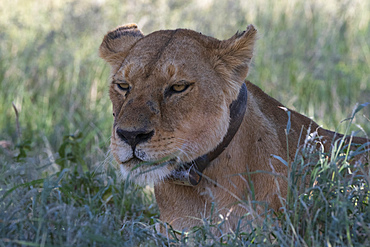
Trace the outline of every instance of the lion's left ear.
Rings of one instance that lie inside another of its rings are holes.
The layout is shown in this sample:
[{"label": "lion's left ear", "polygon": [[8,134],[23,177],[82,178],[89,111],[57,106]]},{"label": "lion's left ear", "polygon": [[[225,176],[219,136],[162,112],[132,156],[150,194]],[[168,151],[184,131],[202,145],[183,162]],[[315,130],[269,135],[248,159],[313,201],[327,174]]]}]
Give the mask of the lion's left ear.
[{"label": "lion's left ear", "polygon": [[228,40],[221,41],[216,53],[215,69],[226,79],[238,82],[243,82],[247,75],[253,54],[257,31],[253,25],[249,25],[246,30],[241,33],[236,34]]},{"label": "lion's left ear", "polygon": [[100,57],[107,61],[112,67],[119,66],[122,61],[122,56],[124,56],[136,42],[144,36],[142,32],[138,28],[136,24],[128,24],[119,27],[111,31],[106,34],[99,49],[99,53]]}]

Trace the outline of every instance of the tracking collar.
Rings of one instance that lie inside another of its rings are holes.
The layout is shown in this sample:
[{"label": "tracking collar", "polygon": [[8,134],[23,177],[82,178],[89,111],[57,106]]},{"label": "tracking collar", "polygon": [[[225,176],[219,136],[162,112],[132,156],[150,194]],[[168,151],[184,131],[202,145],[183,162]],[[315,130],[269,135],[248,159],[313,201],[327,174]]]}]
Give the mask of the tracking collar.
[{"label": "tracking collar", "polygon": [[201,156],[190,162],[182,164],[181,167],[175,170],[167,177],[167,181],[176,184],[190,186],[194,186],[198,185],[201,180],[203,171],[209,166],[211,162],[219,156],[227,147],[235,135],[239,128],[242,122],[243,118],[245,114],[247,103],[247,88],[244,82],[238,94],[237,99],[232,102],[229,107],[230,111],[230,124],[228,130],[221,143],[212,151],[206,154]]}]

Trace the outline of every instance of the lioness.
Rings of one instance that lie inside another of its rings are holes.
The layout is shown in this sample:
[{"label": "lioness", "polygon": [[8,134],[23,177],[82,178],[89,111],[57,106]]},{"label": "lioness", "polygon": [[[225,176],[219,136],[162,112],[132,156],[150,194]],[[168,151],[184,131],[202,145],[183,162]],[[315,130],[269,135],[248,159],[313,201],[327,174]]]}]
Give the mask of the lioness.
[{"label": "lioness", "polygon": [[[210,215],[211,202],[215,202],[225,217],[244,215],[249,210],[236,202],[249,196],[250,184],[254,186],[255,196],[254,200],[266,202],[275,211],[281,206],[278,194],[284,196],[287,190],[286,180],[270,173],[286,176],[288,167],[272,155],[293,161],[298,146],[302,143],[308,130],[322,136],[322,144],[325,150],[329,152],[333,138],[342,137],[333,132],[321,128],[312,120],[292,110],[289,117],[283,105],[267,95],[259,88],[250,82],[245,80],[253,54],[257,30],[250,24],[245,31],[236,34],[229,39],[221,41],[194,31],[182,29],[157,31],[145,36],[135,24],[121,26],[105,35],[99,50],[101,57],[111,65],[111,82],[109,92],[113,107],[114,122],[111,140],[111,149],[123,175],[133,177],[139,182],[154,183],[155,195],[160,211],[160,219],[171,224],[175,229],[184,229],[201,224],[199,220]],[[352,138],[354,143],[366,143],[365,138]],[[236,223],[236,218],[229,220],[231,225]],[[258,170],[268,171],[265,173],[254,173]],[[289,133],[286,132],[288,121],[290,125]]]}]

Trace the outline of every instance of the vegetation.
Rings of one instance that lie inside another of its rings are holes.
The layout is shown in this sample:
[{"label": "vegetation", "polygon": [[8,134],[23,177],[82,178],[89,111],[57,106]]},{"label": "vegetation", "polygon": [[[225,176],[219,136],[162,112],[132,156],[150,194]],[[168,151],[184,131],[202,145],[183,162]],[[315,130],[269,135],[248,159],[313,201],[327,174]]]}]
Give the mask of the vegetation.
[{"label": "vegetation", "polygon": [[[202,226],[177,234],[170,230],[167,236],[157,233],[154,227],[159,215],[151,186],[143,188],[121,180],[112,167],[112,158],[108,150],[112,120],[108,89],[109,68],[96,54],[104,33],[120,24],[136,22],[145,34],[159,29],[188,28],[222,39],[228,38],[251,23],[256,24],[260,37],[249,79],[290,108],[308,115],[325,127],[349,134],[364,135],[370,132],[370,107],[366,105],[370,98],[370,18],[369,14],[370,2],[358,0],[350,1],[341,0],[313,1],[263,0],[253,5],[249,1],[215,0],[200,1],[158,0],[119,1],[57,0],[44,1],[38,0],[0,1],[0,246],[160,246],[164,245],[217,246],[277,245],[288,246],[370,246],[369,174],[363,169],[367,164],[350,167],[348,162],[357,153],[363,152],[364,146],[350,152],[339,141],[331,153],[324,154],[311,148],[309,142],[298,154],[287,176],[292,186],[283,211],[277,215],[267,211],[264,218],[257,220],[241,217],[240,226],[235,232],[214,234],[222,222],[211,222],[205,219]],[[242,202],[251,206],[258,202],[250,201]]]}]

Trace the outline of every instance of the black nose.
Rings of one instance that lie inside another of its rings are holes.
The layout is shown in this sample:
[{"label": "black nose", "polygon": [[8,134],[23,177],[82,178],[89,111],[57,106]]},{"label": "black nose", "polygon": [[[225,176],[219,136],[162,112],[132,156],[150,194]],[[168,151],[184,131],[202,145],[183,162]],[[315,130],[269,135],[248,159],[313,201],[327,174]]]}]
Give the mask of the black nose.
[{"label": "black nose", "polygon": [[130,145],[133,149],[140,143],[148,141],[154,134],[154,130],[150,131],[144,129],[140,129],[136,131],[128,131],[118,128],[117,128],[116,132],[119,137],[125,142]]}]

